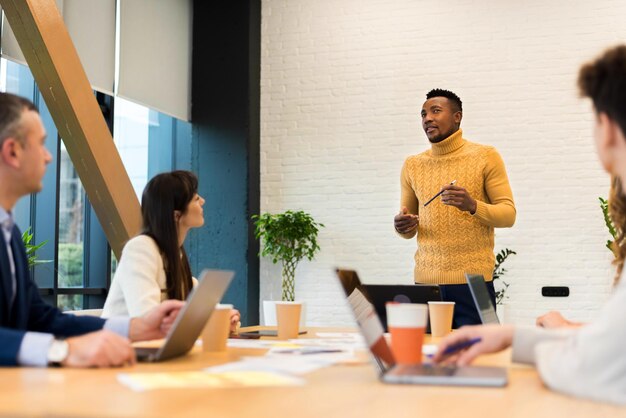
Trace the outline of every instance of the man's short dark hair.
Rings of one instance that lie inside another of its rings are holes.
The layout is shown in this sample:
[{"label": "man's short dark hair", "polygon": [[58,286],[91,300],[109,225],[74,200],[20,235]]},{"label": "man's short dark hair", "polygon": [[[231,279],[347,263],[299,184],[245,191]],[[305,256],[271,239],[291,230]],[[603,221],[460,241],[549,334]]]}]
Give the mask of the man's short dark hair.
[{"label": "man's short dark hair", "polygon": [[580,91],[582,97],[589,97],[592,101],[597,112],[600,113],[605,113],[620,126],[622,133],[626,135],[626,45],[620,45],[606,51],[597,59],[584,65],[579,72],[578,83]]},{"label": "man's short dark hair", "polygon": [[444,97],[451,101],[456,111],[462,111],[462,102],[460,98],[456,94],[451,91],[443,89],[436,89],[432,89],[432,90],[428,92],[426,96],[427,100],[436,97]]},{"label": "man's short dark hair", "polygon": [[24,110],[38,111],[37,109],[31,101],[16,95],[8,93],[0,93],[0,146],[4,143],[5,139],[12,137],[19,141],[23,141],[23,134],[20,122]]}]

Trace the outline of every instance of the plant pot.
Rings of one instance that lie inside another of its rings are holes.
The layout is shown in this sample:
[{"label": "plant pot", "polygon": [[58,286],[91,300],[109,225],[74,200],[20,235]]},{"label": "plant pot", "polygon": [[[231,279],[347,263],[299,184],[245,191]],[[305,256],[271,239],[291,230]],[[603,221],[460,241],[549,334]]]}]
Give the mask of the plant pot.
[{"label": "plant pot", "polygon": [[[269,326],[277,326],[276,313],[276,301],[271,301],[263,300],[263,321],[262,325]],[[306,324],[306,303],[302,301],[302,307],[300,319],[300,329],[304,328]]]}]

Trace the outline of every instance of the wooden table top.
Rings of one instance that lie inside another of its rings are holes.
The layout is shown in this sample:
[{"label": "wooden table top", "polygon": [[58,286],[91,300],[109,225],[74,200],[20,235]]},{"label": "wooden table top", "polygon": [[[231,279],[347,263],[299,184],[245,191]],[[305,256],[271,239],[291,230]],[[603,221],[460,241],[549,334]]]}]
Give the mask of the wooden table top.
[{"label": "wooden table top", "polygon": [[[150,372],[196,371],[211,366],[239,360],[242,356],[262,355],[266,350],[230,348],[225,353],[206,353],[196,346],[187,356],[161,363],[138,364],[133,367],[110,369],[60,369],[8,368],[0,369],[0,416],[7,417],[255,417],[395,417],[563,417],[626,417],[626,408],[576,399],[550,391],[544,386],[533,368],[510,364],[510,353],[506,352],[482,358],[479,364],[509,366],[509,386],[502,388],[447,387],[383,384],[378,380],[377,371],[371,362],[365,362],[354,365],[338,365],[318,370],[304,376],[306,385],[291,387],[197,389],[163,389],[136,393],[117,381],[118,373]],[[320,331],[335,331],[339,329],[311,329],[303,338],[310,338]]]}]

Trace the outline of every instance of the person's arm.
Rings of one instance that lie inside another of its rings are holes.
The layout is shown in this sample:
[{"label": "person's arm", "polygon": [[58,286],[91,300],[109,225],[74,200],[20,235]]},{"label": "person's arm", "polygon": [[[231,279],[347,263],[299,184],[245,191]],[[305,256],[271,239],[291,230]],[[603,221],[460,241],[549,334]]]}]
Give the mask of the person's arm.
[{"label": "person's arm", "polygon": [[419,203],[414,190],[410,182],[408,164],[409,166],[409,160],[407,159],[402,167],[400,179],[401,189],[400,207],[402,208],[399,214],[394,217],[394,227],[397,234],[406,239],[414,238],[417,233],[418,225]]},{"label": "person's arm", "polygon": [[13,366],[18,365],[18,356],[22,342],[25,336],[26,332],[20,330],[16,330],[4,327],[0,327],[0,340],[2,343],[0,346],[0,366]]},{"label": "person's arm", "polygon": [[[165,337],[175,320],[184,302],[171,300],[164,302],[142,317],[133,319],[117,317],[108,319],[102,331],[90,332],[66,339],[68,346],[68,355],[62,364],[71,367],[110,367],[135,363],[135,357],[129,339],[133,341],[140,341]],[[3,342],[3,346],[0,350],[0,365],[9,366],[19,365],[26,366],[44,367],[48,365],[48,353],[55,336],[49,333],[18,331],[0,327],[0,338]],[[89,318],[65,314],[61,314],[79,321]]]},{"label": "person's arm", "polygon": [[539,344],[554,341],[562,341],[572,336],[575,331],[571,329],[545,329],[530,326],[526,327],[516,327],[514,332],[512,344],[512,358],[514,362],[529,364],[536,364],[536,348]]},{"label": "person's arm", "polygon": [[[616,289],[614,294],[601,311],[597,319],[585,326],[575,330],[570,329],[571,337],[554,341],[540,341],[535,344],[533,359],[542,378],[548,387],[558,391],[581,397],[626,404],[626,358],[623,353],[626,342],[626,328],[623,324],[626,310],[626,283],[620,283]],[[514,346],[526,342],[528,335],[516,334]],[[549,332],[545,330],[534,330],[539,331]]]},{"label": "person's arm", "polygon": [[[39,332],[28,332],[9,330],[13,332],[4,332],[0,338],[7,339],[7,347],[17,347],[17,354],[12,357],[14,360],[13,365],[18,364],[24,366],[43,367],[48,364],[48,350],[54,338],[54,334]],[[128,338],[130,318],[116,317],[106,321],[102,329],[116,334],[124,338]],[[73,321],[67,326],[79,326],[86,320],[90,320],[90,318],[81,316],[76,316],[68,314],[61,314]],[[73,332],[65,332],[57,335],[79,335]],[[0,364],[11,365],[5,363],[9,359],[0,359]],[[87,335],[93,332],[91,331],[81,335]]]},{"label": "person's arm", "polygon": [[516,212],[511,189],[503,160],[499,154],[495,149],[491,149],[488,154],[484,175],[485,186],[485,191],[489,202],[483,202],[476,199],[476,209],[473,215],[483,224],[494,227],[512,227],[516,218]]},{"label": "person's arm", "polygon": [[547,328],[578,328],[585,325],[585,323],[579,322],[571,321],[565,318],[560,312],[556,311],[551,311],[547,313],[540,316],[536,319],[536,325],[540,327]]},{"label": "person's arm", "polygon": [[[465,366],[469,364],[479,355],[500,351],[508,347],[512,344],[514,329],[513,325],[481,325],[479,326],[465,326],[449,334],[441,340],[438,346],[437,351],[433,357],[433,362],[438,363],[455,364],[459,366]],[[473,343],[467,348],[449,355],[445,351],[452,347],[469,342]]]},{"label": "person's arm", "polygon": [[118,282],[122,292],[129,316],[134,317],[142,316],[160,304],[161,300],[161,290],[158,280],[159,275],[163,268],[163,261],[155,242],[149,236],[139,236],[129,241],[125,246],[113,280]]}]

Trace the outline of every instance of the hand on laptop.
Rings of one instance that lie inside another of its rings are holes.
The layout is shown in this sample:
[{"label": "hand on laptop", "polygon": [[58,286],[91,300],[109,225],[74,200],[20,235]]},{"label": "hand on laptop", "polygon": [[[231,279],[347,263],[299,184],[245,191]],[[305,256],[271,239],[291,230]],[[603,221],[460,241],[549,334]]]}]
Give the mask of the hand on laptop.
[{"label": "hand on laptop", "polygon": [[129,337],[131,341],[141,341],[164,338],[173,324],[180,310],[185,304],[185,302],[171,299],[163,302],[158,306],[143,316],[131,319],[129,331]]},{"label": "hand on laptop", "polygon": [[[508,347],[512,344],[514,329],[512,325],[480,325],[478,326],[465,326],[453,332],[444,338],[440,343],[433,359],[434,363],[455,364],[458,366],[464,366],[470,364],[478,355],[500,351]],[[481,340],[474,344],[467,349],[448,356],[444,356],[444,351],[450,346],[478,338]]]},{"label": "hand on laptop", "polygon": [[128,339],[122,337],[110,331],[103,330],[101,331],[89,333],[81,336],[69,338],[65,341],[68,343],[68,355],[61,365],[71,367],[111,367],[135,364],[135,352]]}]

